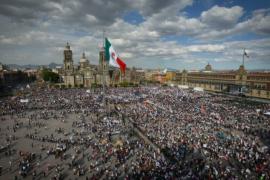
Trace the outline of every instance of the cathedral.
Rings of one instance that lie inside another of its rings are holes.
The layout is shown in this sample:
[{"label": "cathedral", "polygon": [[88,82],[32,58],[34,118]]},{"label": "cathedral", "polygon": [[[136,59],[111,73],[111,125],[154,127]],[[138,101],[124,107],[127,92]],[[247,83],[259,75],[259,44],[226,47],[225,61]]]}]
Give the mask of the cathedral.
[{"label": "cathedral", "polygon": [[[116,81],[115,77],[119,74],[119,71],[115,69],[110,69],[107,64],[105,60],[104,50],[99,51],[99,65],[94,65],[90,64],[89,60],[86,58],[85,53],[83,53],[81,59],[80,57],[79,65],[74,65],[72,51],[68,42],[63,52],[64,58],[63,63],[63,67],[60,73],[61,76],[63,81],[64,85],[68,87],[90,87],[95,84],[96,85],[102,85],[103,81],[104,81],[105,85],[108,86],[115,83]],[[104,80],[103,78],[103,73],[104,75]]]}]

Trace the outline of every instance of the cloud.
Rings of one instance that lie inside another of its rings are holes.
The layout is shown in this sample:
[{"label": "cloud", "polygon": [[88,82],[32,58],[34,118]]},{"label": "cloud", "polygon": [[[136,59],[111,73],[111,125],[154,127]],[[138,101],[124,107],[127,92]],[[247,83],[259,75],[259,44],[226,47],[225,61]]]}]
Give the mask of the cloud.
[{"label": "cloud", "polygon": [[125,53],[121,53],[119,54],[121,58],[129,58],[129,59],[133,57],[134,55],[132,53],[124,52]]},{"label": "cloud", "polygon": [[[184,14],[185,8],[193,4],[193,0],[170,0],[166,1],[156,0],[121,0],[117,1],[99,0],[51,0],[45,1],[28,0],[24,1],[18,0],[10,1],[4,0],[0,5],[0,20],[5,26],[0,26],[0,61],[7,63],[26,63],[45,64],[51,61],[62,63],[63,59],[62,50],[68,40],[71,46],[76,64],[84,51],[91,63],[98,64],[98,57],[99,45],[102,44],[103,30],[119,54],[129,66],[162,67],[170,66],[180,68],[187,63],[194,67],[204,66],[204,62],[232,62],[240,57],[244,46],[251,56],[250,62],[254,62],[255,58],[265,62],[269,62],[269,40],[239,41],[225,42],[223,38],[232,37],[238,34],[242,34],[250,32],[264,36],[269,35],[269,9],[256,10],[248,17],[243,18],[244,10],[241,6],[226,7],[214,6],[195,17],[190,18]],[[123,15],[130,11],[135,11],[143,16],[144,21],[138,24],[134,24],[123,20]],[[187,40],[187,44],[181,44],[180,36]],[[22,61],[20,54],[24,57]]]},{"label": "cloud", "polygon": [[119,0],[115,1],[107,0],[76,0],[78,1],[70,0],[39,0],[41,1],[31,0],[23,1],[19,0],[15,0],[11,1],[7,0],[2,0],[0,6],[0,14],[7,17],[11,18],[14,22],[21,22],[30,20],[34,20],[46,17],[51,17],[55,20],[59,20],[64,23],[77,24],[83,25],[89,27],[93,23],[99,23],[103,25],[110,25],[112,24],[127,11],[133,10],[137,10],[144,16],[149,17],[162,11],[165,9],[172,9],[172,7],[176,10],[183,9],[188,5],[192,4],[192,0],[165,0],[167,1],[159,0],[140,0],[136,1],[130,0]]},{"label": "cloud", "polygon": [[86,20],[92,24],[95,23],[99,22],[98,21],[96,17],[90,14],[86,14]]},{"label": "cloud", "polygon": [[15,0],[10,1],[8,0],[2,0],[0,6],[0,14],[4,16],[8,17],[14,21],[25,22],[23,21],[33,20],[38,18],[49,13],[51,14],[61,10],[63,10],[63,6],[56,0],[41,0],[37,1],[33,0],[25,0],[27,1]]},{"label": "cloud", "polygon": [[191,52],[220,52],[224,50],[225,49],[224,45],[210,44],[205,44],[201,45],[195,45],[187,46],[186,49]]},{"label": "cloud", "polygon": [[32,31],[30,32],[22,35],[10,37],[0,36],[0,42],[1,44],[18,45],[28,45],[30,43],[37,42],[42,43],[46,41],[53,41],[57,39],[52,35],[44,32],[38,31]]},{"label": "cloud", "polygon": [[243,12],[243,8],[239,6],[234,6],[230,8],[222,7],[215,5],[210,9],[206,11],[202,12],[201,17],[202,22],[206,24],[210,27],[218,30],[231,28],[236,25],[236,24],[241,16],[242,18]]},{"label": "cloud", "polygon": [[253,17],[250,21],[251,26],[252,26],[253,31],[258,33],[265,34],[269,35],[270,33],[270,9],[260,9],[262,10],[258,10],[253,13]]},{"label": "cloud", "polygon": [[219,30],[215,29],[209,29],[208,33],[202,33],[197,36],[198,38],[205,39],[219,39],[230,36],[234,35],[247,33],[251,32],[256,34],[269,35],[270,33],[270,24],[268,23],[270,19],[270,10],[268,9],[261,9],[253,12],[251,18],[248,19],[244,21],[237,23],[234,27],[227,29],[223,29]]}]

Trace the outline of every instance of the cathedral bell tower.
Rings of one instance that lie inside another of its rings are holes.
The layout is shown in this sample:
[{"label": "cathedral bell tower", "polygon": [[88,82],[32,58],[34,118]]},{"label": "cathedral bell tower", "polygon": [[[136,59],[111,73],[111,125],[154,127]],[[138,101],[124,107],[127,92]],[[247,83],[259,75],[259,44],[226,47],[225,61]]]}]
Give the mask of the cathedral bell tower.
[{"label": "cathedral bell tower", "polygon": [[64,68],[65,72],[67,72],[72,73],[74,68],[73,67],[72,51],[70,48],[70,46],[68,42],[67,43],[67,44],[64,51]]},{"label": "cathedral bell tower", "polygon": [[106,61],[105,56],[105,52],[104,48],[101,48],[99,54],[99,64],[98,69],[100,76],[100,83],[102,84],[104,80],[104,83],[107,87],[109,84],[109,72],[108,74],[109,68],[108,63]]}]

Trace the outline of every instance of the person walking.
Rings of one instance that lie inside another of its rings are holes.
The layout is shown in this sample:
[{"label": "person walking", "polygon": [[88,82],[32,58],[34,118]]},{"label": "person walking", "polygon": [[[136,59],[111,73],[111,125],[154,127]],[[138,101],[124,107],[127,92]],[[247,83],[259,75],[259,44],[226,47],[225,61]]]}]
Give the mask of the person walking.
[{"label": "person walking", "polygon": [[12,169],[12,162],[13,161],[9,160],[9,171],[13,170]]}]

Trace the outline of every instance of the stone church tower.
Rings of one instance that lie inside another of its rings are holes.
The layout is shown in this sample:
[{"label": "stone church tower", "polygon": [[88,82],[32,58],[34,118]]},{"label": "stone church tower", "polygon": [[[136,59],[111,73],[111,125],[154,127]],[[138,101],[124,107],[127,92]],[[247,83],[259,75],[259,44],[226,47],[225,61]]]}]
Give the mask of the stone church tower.
[{"label": "stone church tower", "polygon": [[71,51],[70,46],[68,42],[65,48],[63,53],[64,55],[64,66],[63,71],[64,69],[64,75],[63,79],[66,86],[72,86],[72,88],[75,84],[74,70],[72,54],[72,49]]},{"label": "stone church tower", "polygon": [[73,65],[72,50],[71,51],[70,46],[68,42],[67,44],[64,51],[64,71],[68,73],[72,73],[74,69]]},{"label": "stone church tower", "polygon": [[107,61],[106,63],[105,56],[105,51],[103,47],[102,49],[100,49],[99,55],[99,59],[98,74],[99,74],[98,79],[98,83],[102,84],[103,82],[103,72],[104,74],[104,82],[106,86],[109,86],[110,82],[109,73],[108,74],[109,66]]}]

